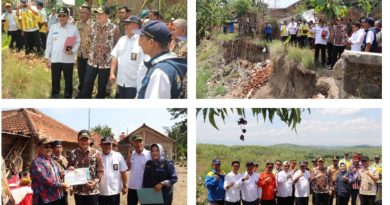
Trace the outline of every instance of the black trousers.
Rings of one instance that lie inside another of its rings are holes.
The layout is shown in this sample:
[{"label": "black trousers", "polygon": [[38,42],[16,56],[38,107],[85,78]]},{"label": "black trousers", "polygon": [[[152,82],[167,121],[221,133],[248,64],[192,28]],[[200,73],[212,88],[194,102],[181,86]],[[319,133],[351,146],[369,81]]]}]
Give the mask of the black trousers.
[{"label": "black trousers", "polygon": [[41,42],[42,42],[41,46],[42,50],[43,51],[47,50],[46,49],[47,33],[43,32],[39,32]]},{"label": "black trousers", "polygon": [[8,36],[11,36],[11,41],[9,45],[9,48],[12,49],[16,48],[17,50],[17,51],[21,50],[23,45],[21,33],[21,30],[17,30],[15,31],[8,31]]},{"label": "black trousers", "polygon": [[64,196],[62,197],[60,201],[60,205],[68,205],[68,192],[64,192]]},{"label": "black trousers", "polygon": [[289,35],[291,36],[290,41],[291,44],[295,45],[297,42],[297,38],[296,34],[294,35]]},{"label": "black trousers", "polygon": [[138,197],[137,192],[135,189],[128,189],[127,200],[127,205],[137,205],[138,201]]},{"label": "black trousers", "polygon": [[[329,195],[329,205],[333,205],[333,200],[335,196],[335,195],[334,191],[330,197]],[[337,203],[337,205],[338,205],[338,204]]]},{"label": "black trousers", "polygon": [[74,196],[75,200],[75,204],[78,205],[97,205],[98,203],[99,196],[98,194],[94,195],[81,195],[75,194]]},{"label": "black trousers", "polygon": [[319,53],[321,50],[321,61],[322,65],[325,65],[325,55],[326,45],[320,44],[315,44],[315,62],[318,63]]},{"label": "black trousers", "polygon": [[293,197],[277,197],[277,204],[280,205],[291,205],[295,204],[292,202],[294,202],[292,198]]},{"label": "black trousers", "polygon": [[259,199],[254,200],[256,201],[252,201],[250,202],[242,200],[242,204],[245,205],[259,205]]},{"label": "black trousers", "polygon": [[276,205],[275,199],[271,200],[261,200],[261,205]]},{"label": "black trousers", "polygon": [[295,205],[308,205],[309,199],[309,197],[296,197],[295,200]]},{"label": "black trousers", "polygon": [[118,86],[119,94],[119,98],[124,99],[133,99],[135,98],[137,93],[137,89],[133,87],[126,87]]},{"label": "black trousers", "polygon": [[300,39],[300,47],[302,48],[306,46],[307,38],[307,36],[302,35]]},{"label": "black trousers", "polygon": [[333,57],[332,62],[332,67],[334,66],[337,61],[341,56],[345,49],[345,46],[333,46],[332,56],[333,55],[332,59]]},{"label": "black trousers", "polygon": [[352,189],[351,192],[351,205],[356,205],[357,198],[359,194],[359,189]]},{"label": "black trousers", "polygon": [[33,52],[34,48],[35,47],[38,54],[42,53],[41,46],[41,41],[38,29],[37,31],[29,32],[24,32],[24,41],[26,50],[26,54],[29,54]]},{"label": "black trousers", "polygon": [[346,197],[340,196],[336,196],[336,205],[348,205],[349,199],[350,196]]},{"label": "black trousers", "polygon": [[360,193],[360,205],[375,205],[375,197],[377,196],[373,195],[361,195]]},{"label": "black trousers", "polygon": [[315,203],[315,205],[328,205],[329,201],[329,194],[327,193],[316,193],[312,194],[317,196],[314,197],[316,198]]},{"label": "black trousers", "polygon": [[73,63],[53,63],[51,64],[52,76],[52,98],[59,98],[60,93],[60,89],[61,73],[62,71],[64,74],[65,86],[64,97],[67,98],[72,98],[73,86]]},{"label": "black trousers", "polygon": [[77,58],[77,67],[79,83],[78,88],[78,96],[80,99],[82,91],[84,85],[84,81],[86,70],[88,58],[78,57]]},{"label": "black trousers", "polygon": [[101,205],[119,205],[120,203],[120,194],[118,194],[116,195],[107,196],[99,195],[99,197],[98,204]]},{"label": "black trousers", "polygon": [[82,98],[92,98],[92,94],[95,80],[98,75],[98,92],[96,96],[96,98],[103,99],[105,98],[106,85],[107,85],[109,78],[110,73],[110,69],[108,68],[96,68],[89,65],[87,65],[86,70],[86,72],[84,80],[84,84],[82,94]]},{"label": "black trousers", "polygon": [[225,205],[241,205],[241,202],[240,201],[236,202],[227,202],[226,200]]},{"label": "black trousers", "polygon": [[331,65],[332,61],[332,54],[333,48],[333,44],[328,42],[327,45],[327,55],[328,53],[327,58],[327,64],[330,65]]},{"label": "black trousers", "polygon": [[266,41],[268,42],[272,42],[272,34],[270,33],[266,33]]}]

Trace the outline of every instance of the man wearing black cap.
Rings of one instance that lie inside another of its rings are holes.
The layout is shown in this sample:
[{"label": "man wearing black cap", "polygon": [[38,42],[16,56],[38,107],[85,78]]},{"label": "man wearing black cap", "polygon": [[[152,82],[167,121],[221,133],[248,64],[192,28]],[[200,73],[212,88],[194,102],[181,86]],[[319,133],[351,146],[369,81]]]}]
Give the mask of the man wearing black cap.
[{"label": "man wearing black cap", "polygon": [[[143,177],[147,161],[151,160],[151,155],[150,151],[144,148],[144,144],[143,137],[139,135],[135,135],[130,137],[129,138],[131,143],[128,154],[126,162],[128,167],[130,171],[128,183],[128,187],[127,204],[130,205],[138,205],[138,200],[137,189],[142,188],[143,182]],[[131,149],[134,148],[134,151]]]},{"label": "man wearing black cap", "polygon": [[363,166],[358,172],[358,177],[359,177],[361,181],[360,188],[359,192],[361,205],[374,205],[375,203],[375,199],[377,191],[377,184],[376,184],[379,177],[377,170],[369,168],[369,158],[366,156],[362,156],[361,161],[363,165]]},{"label": "man wearing black cap", "polygon": [[[126,99],[124,98],[130,99],[135,98],[137,94],[137,87],[138,79],[141,78],[145,75],[146,69],[143,62],[145,56],[141,48],[138,43],[140,35],[132,33],[132,31],[140,28],[141,24],[141,20],[136,16],[132,16],[129,20],[123,20],[122,22],[125,26],[126,36],[122,36],[117,43],[111,53],[112,57],[110,75],[110,80],[112,84],[116,82],[119,90],[119,98]],[[143,76],[138,78],[138,74],[139,75]],[[118,69],[118,72],[115,71]]]},{"label": "man wearing black cap", "polygon": [[259,198],[261,195],[262,189],[257,186],[259,178],[259,174],[255,172],[254,173],[255,165],[252,161],[248,161],[246,164],[246,171],[243,175],[242,180],[242,182],[243,180],[241,194],[242,192],[242,201],[243,205],[258,205],[259,203]]},{"label": "man wearing black cap", "polygon": [[27,3],[27,0],[21,0],[21,3],[16,10],[16,15],[20,19],[22,27],[23,35],[25,44],[26,52],[24,53],[28,54],[32,53],[35,46],[38,55],[41,55],[43,51],[42,52],[41,45],[42,43],[40,39],[39,32],[39,28],[37,22],[38,12],[32,9],[29,3]]},{"label": "man wearing black cap", "polygon": [[179,58],[169,52],[168,47],[172,36],[166,24],[160,21],[150,21],[141,29],[133,32],[140,34],[139,44],[145,54],[149,55],[151,59],[145,63],[147,70],[146,76],[142,79],[141,87],[138,93],[138,98],[166,99],[174,98],[175,99],[184,97],[183,80],[185,78],[187,70],[187,59]]},{"label": "man wearing black cap", "polygon": [[116,25],[110,22],[108,18],[110,13],[108,8],[104,6],[100,6],[99,8],[95,10],[96,16],[96,22],[92,26],[92,30],[90,33],[91,43],[89,55],[82,94],[82,98],[92,98],[92,93],[96,77],[98,76],[98,92],[95,98],[105,98],[106,94],[106,87],[109,80],[110,68],[112,57],[110,54],[115,45],[120,37],[120,33]]},{"label": "man wearing black cap", "polygon": [[51,68],[52,85],[52,89],[51,98],[60,98],[60,89],[61,73],[63,72],[65,83],[64,98],[72,98],[73,88],[73,75],[74,55],[79,48],[80,44],[80,37],[79,32],[75,26],[71,24],[68,24],[69,11],[67,7],[63,7],[59,9],[59,23],[54,25],[50,29],[47,41],[45,55],[47,67]]},{"label": "man wearing black cap", "polygon": [[225,192],[224,187],[225,172],[221,169],[221,161],[218,159],[213,159],[212,162],[212,170],[206,175],[205,180],[205,185],[208,190],[208,205],[224,205]]},{"label": "man wearing black cap", "polygon": [[[63,149],[62,142],[57,140],[56,140],[51,143],[53,148],[53,154],[52,158],[56,161],[57,161],[60,166],[61,166],[63,170],[66,170],[68,167],[68,162],[67,158],[62,155]],[[63,205],[68,205],[68,194],[67,190],[63,190],[64,192],[64,194],[61,200],[60,204]]]},{"label": "man wearing black cap", "polygon": [[99,184],[100,191],[99,198],[99,205],[120,205],[120,193],[125,194],[127,193],[127,176],[126,172],[128,168],[126,162],[121,154],[112,150],[112,145],[113,139],[110,137],[105,137],[101,140],[102,154],[102,158],[104,166],[104,172],[109,174],[104,174]]},{"label": "man wearing black cap", "polygon": [[364,19],[362,25],[367,34],[365,35],[362,47],[362,51],[369,52],[379,53],[379,47],[377,42],[376,35],[379,31],[374,25],[375,25],[375,21],[374,18],[370,17]]},{"label": "man wearing black cap", "polygon": [[79,30],[80,36],[80,45],[79,49],[77,53],[77,70],[79,83],[78,86],[78,93],[76,97],[77,98],[81,98],[82,96],[82,91],[84,84],[85,75],[86,71],[88,58],[89,54],[89,50],[91,45],[91,40],[89,36],[90,32],[91,33],[93,21],[90,17],[91,15],[91,9],[88,4],[87,2],[86,2],[81,5],[79,13],[80,20],[76,22],[75,26]]},{"label": "man wearing black cap", "polygon": [[91,138],[90,132],[86,130],[81,130],[78,134],[78,141],[79,147],[71,152],[68,158],[69,166],[68,170],[73,170],[79,168],[89,168],[89,181],[84,185],[79,185],[73,186],[74,191],[75,203],[77,205],[86,205],[84,204],[93,205],[97,205],[99,197],[99,184],[104,174],[104,167],[101,154],[99,151],[89,146]]}]

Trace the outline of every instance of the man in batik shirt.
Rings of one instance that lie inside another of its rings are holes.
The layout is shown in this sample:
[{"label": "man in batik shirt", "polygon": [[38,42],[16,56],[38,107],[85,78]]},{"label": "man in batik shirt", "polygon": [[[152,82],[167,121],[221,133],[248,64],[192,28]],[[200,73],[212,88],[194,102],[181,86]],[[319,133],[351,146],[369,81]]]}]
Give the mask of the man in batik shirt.
[{"label": "man in batik shirt", "polygon": [[363,163],[363,168],[359,169],[358,173],[358,177],[361,181],[359,193],[360,197],[360,201],[361,205],[368,205],[375,204],[375,199],[377,191],[377,185],[376,183],[379,178],[379,176],[377,170],[369,167],[369,159],[366,155],[361,158],[362,165]]},{"label": "man in batik shirt", "polygon": [[80,168],[89,168],[89,174],[90,178],[87,184],[81,185],[77,185],[73,187],[76,205],[86,205],[84,204],[93,205],[97,205],[99,196],[99,183],[104,173],[104,169],[101,155],[99,151],[91,147],[90,146],[91,136],[88,130],[81,130],[78,135],[78,139],[79,147],[71,152],[68,159],[69,165],[69,170]]},{"label": "man in batik shirt", "polygon": [[315,197],[315,204],[318,205],[328,205],[329,201],[329,178],[328,174],[327,169],[324,165],[324,159],[319,157],[318,162],[318,166],[314,168],[311,174],[311,185],[313,192],[313,197]]}]

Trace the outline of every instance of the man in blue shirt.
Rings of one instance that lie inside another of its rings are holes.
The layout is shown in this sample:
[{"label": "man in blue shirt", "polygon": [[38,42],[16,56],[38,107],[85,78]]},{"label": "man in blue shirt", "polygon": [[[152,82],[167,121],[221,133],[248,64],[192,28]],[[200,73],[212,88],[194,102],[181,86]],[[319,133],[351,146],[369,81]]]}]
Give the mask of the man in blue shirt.
[{"label": "man in blue shirt", "polygon": [[221,168],[221,163],[219,159],[213,159],[212,162],[212,170],[206,175],[205,180],[205,185],[208,190],[208,201],[209,201],[208,205],[223,205],[224,203],[225,191],[223,186],[224,184],[225,173]]}]

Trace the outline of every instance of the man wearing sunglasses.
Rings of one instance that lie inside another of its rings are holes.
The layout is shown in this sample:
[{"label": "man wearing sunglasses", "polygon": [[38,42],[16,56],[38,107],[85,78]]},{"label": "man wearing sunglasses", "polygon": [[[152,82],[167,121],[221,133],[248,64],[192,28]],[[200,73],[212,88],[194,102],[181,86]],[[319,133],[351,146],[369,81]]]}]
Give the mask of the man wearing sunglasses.
[{"label": "man wearing sunglasses", "polygon": [[73,76],[74,54],[78,51],[80,44],[80,37],[79,32],[75,26],[71,24],[68,24],[69,10],[64,7],[60,8],[58,13],[59,23],[51,26],[47,40],[45,55],[47,67],[51,68],[52,84],[52,91],[51,98],[60,98],[60,89],[61,73],[63,72],[64,77],[65,81],[65,85],[64,98],[72,98],[73,86]]},{"label": "man wearing sunglasses", "polygon": [[59,204],[62,197],[63,190],[69,188],[68,183],[61,183],[60,174],[60,168],[59,164],[52,159],[53,150],[51,145],[52,141],[49,137],[40,137],[40,139],[37,143],[38,150],[38,154],[36,158],[32,161],[30,171],[30,175],[32,180],[33,198],[33,204]]},{"label": "man wearing sunglasses", "polygon": [[141,29],[132,31],[140,35],[139,44],[145,54],[149,55],[151,59],[144,63],[147,68],[146,76],[143,78],[140,89],[138,93],[138,98],[145,99],[145,98],[152,99],[171,99],[184,98],[183,81],[186,75],[187,69],[187,59],[179,58],[175,55],[169,52],[169,45],[172,36],[166,24],[160,21],[150,21]]}]

